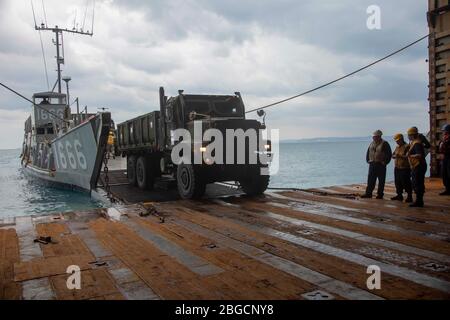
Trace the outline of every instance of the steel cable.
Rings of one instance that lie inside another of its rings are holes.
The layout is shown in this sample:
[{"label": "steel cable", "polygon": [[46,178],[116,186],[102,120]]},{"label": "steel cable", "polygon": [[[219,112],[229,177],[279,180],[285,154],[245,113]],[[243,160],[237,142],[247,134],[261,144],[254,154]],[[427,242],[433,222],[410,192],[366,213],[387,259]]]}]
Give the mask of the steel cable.
[{"label": "steel cable", "polygon": [[332,81],[326,83],[317,87],[294,96],[254,109],[248,111],[245,113],[250,113],[276,106],[284,103],[298,98],[319,90],[329,86],[350,77],[371,67],[392,57],[393,56],[398,54],[404,51],[422,41],[430,36],[432,34],[429,34],[395,51],[377,60],[354,71]]}]

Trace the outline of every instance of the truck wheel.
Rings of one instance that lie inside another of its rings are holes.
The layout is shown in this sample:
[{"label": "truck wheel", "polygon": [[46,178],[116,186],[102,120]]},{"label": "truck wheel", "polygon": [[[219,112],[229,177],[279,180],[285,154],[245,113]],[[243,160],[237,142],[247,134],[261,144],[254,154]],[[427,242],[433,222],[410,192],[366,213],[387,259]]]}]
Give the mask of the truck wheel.
[{"label": "truck wheel", "polygon": [[179,194],[182,199],[198,199],[202,197],[205,193],[206,185],[202,180],[200,176],[196,171],[193,165],[180,164],[177,169],[177,185]]},{"label": "truck wheel", "polygon": [[136,157],[134,156],[128,156],[127,159],[127,173],[128,181],[130,185],[135,186],[137,185],[136,174]]},{"label": "truck wheel", "polygon": [[255,175],[255,176],[241,180],[239,182],[244,192],[249,196],[255,196],[262,195],[267,189],[269,185],[270,180],[270,176],[264,176],[259,174]]},{"label": "truck wheel", "polygon": [[136,176],[137,184],[139,188],[144,190],[153,188],[154,181],[153,176],[154,178],[150,160],[143,156],[142,156],[138,158],[136,165]]}]

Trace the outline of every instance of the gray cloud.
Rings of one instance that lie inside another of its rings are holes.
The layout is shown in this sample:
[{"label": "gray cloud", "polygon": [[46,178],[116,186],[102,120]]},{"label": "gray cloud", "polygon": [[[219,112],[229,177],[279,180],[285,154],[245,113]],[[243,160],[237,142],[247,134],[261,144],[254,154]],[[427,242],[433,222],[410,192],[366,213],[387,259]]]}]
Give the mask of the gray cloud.
[{"label": "gray cloud", "polygon": [[[157,89],[162,84],[174,95],[178,89],[199,93],[229,93],[241,91],[249,108],[259,106],[303,91],[351,71],[427,33],[425,1],[396,0],[377,0],[382,12],[382,30],[371,31],[366,28],[366,8],[374,2],[367,0],[314,1],[282,0],[223,0],[97,0],[95,37],[66,36],[66,65],[63,72],[72,76],[72,97],[79,96],[83,104],[88,104],[93,111],[98,107],[110,107],[117,122],[155,109],[158,103]],[[423,42],[387,62],[319,92],[269,111],[269,124],[281,129],[283,139],[319,136],[357,136],[371,131],[373,126],[384,128],[386,132],[395,132],[411,123],[425,127],[427,123],[427,43]],[[0,0],[0,79],[27,95],[46,89],[38,34],[33,29],[33,18],[28,1]],[[1,141],[0,148],[20,145],[24,116],[30,105],[5,91],[0,91],[0,122],[8,121],[7,134],[0,125],[0,135],[16,138]],[[72,27],[74,15],[77,10],[79,24],[85,8],[85,0],[45,0],[49,24]],[[51,84],[55,78],[51,35],[43,33]],[[38,24],[43,19],[39,1],[35,1]],[[91,13],[89,8],[86,20],[90,23]]]}]

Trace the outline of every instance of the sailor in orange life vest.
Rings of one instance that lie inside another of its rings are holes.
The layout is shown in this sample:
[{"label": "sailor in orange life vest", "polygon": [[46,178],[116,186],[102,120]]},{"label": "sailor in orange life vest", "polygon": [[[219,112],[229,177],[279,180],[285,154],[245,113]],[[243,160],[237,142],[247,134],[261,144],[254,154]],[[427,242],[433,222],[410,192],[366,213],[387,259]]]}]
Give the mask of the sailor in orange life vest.
[{"label": "sailor in orange life vest", "polygon": [[392,158],[392,151],[389,143],[382,139],[383,133],[379,129],[373,133],[373,141],[368,148],[366,156],[366,160],[369,165],[369,169],[367,186],[366,193],[360,198],[372,198],[376,183],[378,178],[378,186],[377,199],[384,199],[384,191],[386,176],[386,169]]},{"label": "sailor in orange life vest", "polygon": [[109,158],[112,154],[113,159],[115,159],[115,133],[113,129],[110,129],[110,130],[107,142],[107,150]]},{"label": "sailor in orange life vest", "polygon": [[411,175],[411,171],[409,162],[408,157],[409,145],[405,142],[403,134],[396,134],[394,137],[394,141],[398,144],[393,154],[393,159],[395,159],[395,167],[394,171],[395,177],[395,184],[397,195],[390,200],[397,201],[403,201],[403,192],[405,191],[407,195],[406,203],[410,203],[413,202],[412,193]]},{"label": "sailor in orange life vest", "polygon": [[423,199],[425,191],[425,176],[427,169],[427,165],[425,157],[425,149],[422,141],[420,138],[417,128],[414,127],[408,130],[408,137],[410,141],[410,149],[408,152],[408,159],[410,164],[413,189],[416,195],[416,201],[409,207],[424,207],[424,201]]}]

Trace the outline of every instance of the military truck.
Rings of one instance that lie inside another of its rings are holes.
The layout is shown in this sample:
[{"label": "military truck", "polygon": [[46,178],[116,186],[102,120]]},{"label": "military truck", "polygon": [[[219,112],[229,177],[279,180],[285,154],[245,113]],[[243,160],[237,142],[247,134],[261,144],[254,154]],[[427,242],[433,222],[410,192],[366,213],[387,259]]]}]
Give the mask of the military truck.
[{"label": "military truck", "polygon": [[[270,141],[263,139],[261,133],[265,128],[265,124],[258,121],[245,119],[245,107],[240,92],[233,95],[198,95],[186,94],[180,89],[177,96],[168,98],[165,94],[164,88],[160,87],[160,106],[158,110],[127,121],[117,126],[118,153],[127,158],[127,174],[129,183],[142,189],[153,189],[156,180],[162,177],[176,182],[180,197],[184,199],[197,199],[203,196],[207,184],[218,182],[237,182],[247,195],[259,195],[265,192],[269,183],[269,173],[262,174],[263,170],[267,171],[272,154]],[[205,142],[204,135],[209,129],[214,129],[216,133],[222,133],[223,139],[221,149],[210,150],[211,142],[218,142],[215,137]],[[173,163],[173,153],[180,144],[188,144],[190,154],[179,153],[184,158],[201,160]],[[176,129],[183,129],[193,137],[192,141],[176,140]],[[211,157],[223,151],[223,161],[206,157],[204,153],[209,152]],[[243,141],[236,135],[231,135],[231,132],[245,133]],[[245,149],[245,155],[238,154],[238,144]],[[200,134],[194,131],[201,126]],[[257,135],[246,134],[253,130]],[[256,142],[251,140],[256,137]]]}]

